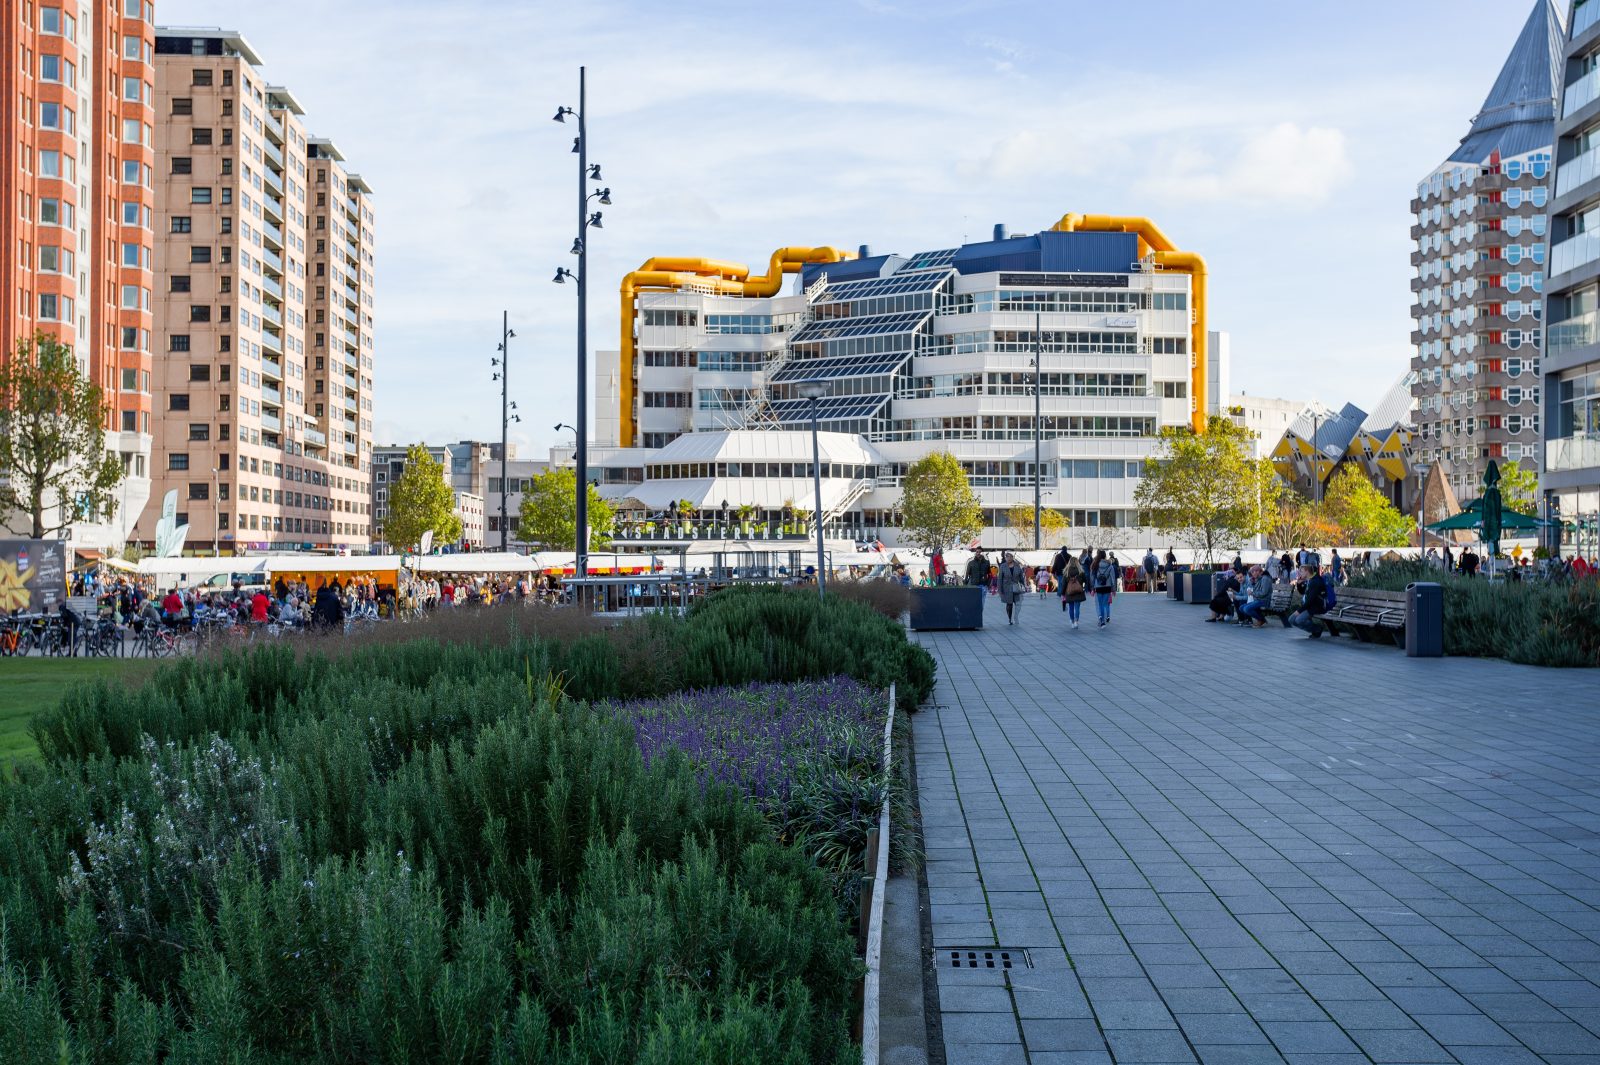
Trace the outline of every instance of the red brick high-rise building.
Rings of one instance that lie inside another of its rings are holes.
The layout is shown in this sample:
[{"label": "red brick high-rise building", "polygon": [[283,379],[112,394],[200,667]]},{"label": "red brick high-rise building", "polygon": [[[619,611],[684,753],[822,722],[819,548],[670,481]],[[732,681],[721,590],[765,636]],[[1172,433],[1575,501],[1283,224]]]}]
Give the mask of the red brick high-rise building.
[{"label": "red brick high-rise building", "polygon": [[114,515],[86,515],[69,533],[75,547],[105,550],[119,547],[148,498],[150,457],[154,147],[154,4],[147,0],[0,0],[5,46],[0,52],[0,81],[8,90],[8,104],[0,110],[0,287],[5,302],[0,318],[0,358],[9,358],[20,340],[40,329],[58,337],[77,352],[81,369],[103,389],[107,399],[107,447],[121,455],[127,472]]}]

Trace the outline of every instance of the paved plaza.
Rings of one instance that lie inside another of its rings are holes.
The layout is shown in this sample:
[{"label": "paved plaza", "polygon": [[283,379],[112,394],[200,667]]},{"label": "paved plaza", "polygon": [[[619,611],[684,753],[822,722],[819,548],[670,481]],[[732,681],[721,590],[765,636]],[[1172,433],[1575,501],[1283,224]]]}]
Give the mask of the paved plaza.
[{"label": "paved plaza", "polygon": [[[1028,602],[1015,628],[992,597],[983,632],[917,634],[939,660],[939,686],[914,725],[942,1028],[950,1065],[1200,1062],[1216,1065],[1454,1062],[1494,1065],[1600,1063],[1600,672],[1546,670],[1487,661],[1407,659],[1400,650],[1287,632],[1204,624],[1205,608],[1129,593],[1118,597],[1112,626],[1097,631],[1090,601],[1082,630],[1070,631],[1055,599]],[[1013,969],[994,968],[980,951],[950,962],[954,947],[1011,949]]]}]

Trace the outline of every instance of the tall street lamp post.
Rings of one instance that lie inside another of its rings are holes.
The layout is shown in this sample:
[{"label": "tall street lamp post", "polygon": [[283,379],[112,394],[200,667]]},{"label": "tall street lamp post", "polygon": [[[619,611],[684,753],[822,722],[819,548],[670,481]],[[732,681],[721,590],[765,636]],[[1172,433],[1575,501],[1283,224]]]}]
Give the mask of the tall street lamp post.
[{"label": "tall street lamp post", "polygon": [[797,394],[808,401],[813,441],[814,510],[813,515],[816,531],[817,560],[816,571],[819,597],[825,596],[825,557],[823,523],[823,511],[820,481],[819,406],[820,400],[831,393],[831,384],[826,380],[802,381],[795,386]]},{"label": "tall street lamp post", "polygon": [[1035,410],[1033,439],[1034,449],[1034,551],[1040,551],[1042,544],[1042,477],[1041,454],[1042,408],[1042,314],[1036,313],[1034,373]]},{"label": "tall street lamp post", "polygon": [[560,284],[570,277],[577,283],[577,375],[576,522],[577,526],[575,576],[580,582],[586,579],[589,533],[587,506],[588,467],[587,458],[587,320],[586,311],[587,251],[586,233],[589,228],[601,228],[602,212],[589,212],[589,201],[593,199],[603,206],[611,203],[608,186],[589,192],[589,182],[602,182],[600,164],[589,164],[587,156],[586,96],[586,68],[580,67],[579,108],[560,107],[552,118],[563,123],[570,114],[576,119],[578,130],[571,151],[578,156],[577,234],[570,252],[578,257],[577,273],[559,267],[553,280]]},{"label": "tall street lamp post", "polygon": [[508,425],[513,420],[520,422],[520,417],[511,413],[516,405],[508,400],[509,340],[517,335],[508,325],[508,312],[503,310],[502,339],[498,346],[499,356],[491,360],[492,365],[498,368],[494,376],[502,383],[501,485],[499,515],[500,537],[500,550],[504,553],[507,549],[507,498]]}]

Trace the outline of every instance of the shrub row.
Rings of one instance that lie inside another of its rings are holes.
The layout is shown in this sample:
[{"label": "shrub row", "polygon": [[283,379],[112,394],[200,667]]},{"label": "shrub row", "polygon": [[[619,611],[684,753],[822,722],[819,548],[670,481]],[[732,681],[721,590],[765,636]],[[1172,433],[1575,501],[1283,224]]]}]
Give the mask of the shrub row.
[{"label": "shrub row", "polygon": [[1519,663],[1561,667],[1600,667],[1600,582],[1589,580],[1558,582],[1504,580],[1492,582],[1482,577],[1467,578],[1414,562],[1393,562],[1351,579],[1352,586],[1402,591],[1411,583],[1422,581],[1438,583],[1443,587],[1445,654],[1501,658]]},{"label": "shrub row", "polygon": [[[932,686],[931,661],[870,608],[769,590],[724,592],[680,620],[662,619],[544,639],[520,628],[459,640],[377,640],[324,652],[277,645],[163,666],[140,688],[82,688],[36,724],[45,763],[26,765],[0,789],[0,1038],[8,1062],[554,1062],[851,1061],[857,1054],[847,1037],[858,965],[819,858],[848,862],[884,782],[871,749],[872,701],[859,685],[817,685],[802,694],[770,692],[766,710],[734,692],[640,704],[689,684],[749,683],[845,671],[872,685],[894,682],[914,700]],[[683,720],[698,707],[731,718],[778,715],[767,739],[795,734],[847,771],[788,789],[784,803],[763,805],[761,757],[721,774],[665,742],[639,749],[646,719]],[[833,728],[802,728],[806,705],[836,701]]]}]

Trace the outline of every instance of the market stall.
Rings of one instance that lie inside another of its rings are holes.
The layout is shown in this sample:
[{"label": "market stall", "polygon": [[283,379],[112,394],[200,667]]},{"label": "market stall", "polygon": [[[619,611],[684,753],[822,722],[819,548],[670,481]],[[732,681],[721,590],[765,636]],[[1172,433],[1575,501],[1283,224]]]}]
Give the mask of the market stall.
[{"label": "market stall", "polygon": [[351,583],[366,583],[374,587],[382,598],[397,594],[404,565],[401,555],[331,556],[307,555],[268,555],[260,560],[266,574],[268,587],[276,589],[280,581],[287,585],[302,584],[312,594],[325,585],[336,582],[341,588]]}]

